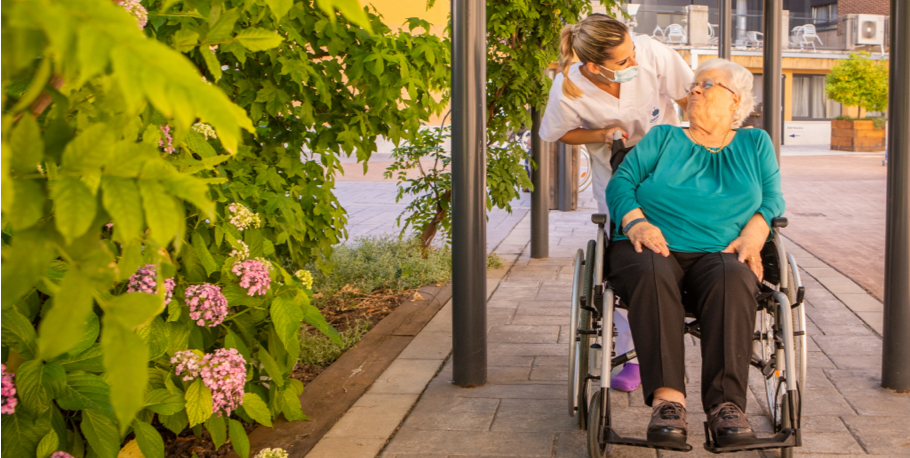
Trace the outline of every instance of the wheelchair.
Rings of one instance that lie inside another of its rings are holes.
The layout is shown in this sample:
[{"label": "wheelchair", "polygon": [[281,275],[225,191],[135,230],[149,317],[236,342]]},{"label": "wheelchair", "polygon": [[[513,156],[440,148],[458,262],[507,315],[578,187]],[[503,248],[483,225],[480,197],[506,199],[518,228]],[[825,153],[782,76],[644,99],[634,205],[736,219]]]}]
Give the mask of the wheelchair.
[{"label": "wheelchair", "polygon": [[[750,364],[760,372],[764,382],[767,404],[774,432],[772,437],[758,438],[751,444],[719,447],[705,422],[706,436],[705,449],[713,453],[721,453],[780,448],[782,458],[793,457],[795,447],[801,446],[800,427],[802,389],[805,385],[807,368],[807,343],[804,292],[795,258],[787,253],[780,230],[788,225],[786,218],[773,218],[772,223],[773,239],[766,244],[761,253],[764,271],[753,341],[753,353]],[[650,443],[644,439],[624,437],[616,432],[611,414],[610,389],[612,370],[635,358],[635,350],[619,356],[614,351],[613,311],[619,304],[604,271],[607,239],[604,231],[607,215],[594,214],[591,221],[597,225],[597,237],[576,253],[571,306],[568,400],[568,415],[577,417],[579,427],[587,432],[587,446],[590,458],[608,457],[614,445],[622,445],[678,451],[692,451],[691,444],[676,448]],[[699,338],[699,324],[691,314],[687,314],[686,333]],[[614,142],[614,158],[621,161],[628,149],[617,154]]]}]

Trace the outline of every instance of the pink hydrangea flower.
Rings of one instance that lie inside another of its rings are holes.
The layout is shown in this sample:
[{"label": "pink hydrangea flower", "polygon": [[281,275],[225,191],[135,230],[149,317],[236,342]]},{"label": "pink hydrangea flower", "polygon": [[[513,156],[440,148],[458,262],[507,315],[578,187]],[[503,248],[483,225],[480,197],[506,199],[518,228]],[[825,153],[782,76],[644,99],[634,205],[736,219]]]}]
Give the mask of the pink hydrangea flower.
[{"label": "pink hydrangea flower", "polygon": [[62,451],[57,451],[53,453],[52,453],[49,458],[74,458],[73,456],[66,452]]},{"label": "pink hydrangea flower", "polygon": [[215,285],[205,283],[200,285],[192,285],[187,288],[185,294],[186,302],[190,309],[190,318],[195,321],[198,326],[203,326],[214,327],[222,323],[228,312],[228,303],[221,291],[221,288]]},{"label": "pink hydrangea flower", "polygon": [[246,373],[246,362],[242,355],[235,349],[227,349],[221,348],[202,357],[189,350],[177,352],[171,360],[172,364],[177,364],[175,371],[177,375],[186,374],[182,380],[187,381],[200,377],[205,385],[212,391],[213,405],[212,413],[217,413],[221,416],[222,412],[228,416],[243,402],[244,388]]},{"label": "pink hydrangea flower", "polygon": [[[128,293],[139,292],[150,294],[158,294],[157,285],[157,275],[156,266],[152,264],[147,264],[140,268],[130,277],[127,291]],[[175,286],[175,282],[174,278],[169,278],[165,280],[165,305],[169,304],[172,299]]]},{"label": "pink hydrangea flower", "polygon": [[143,29],[147,25],[148,19],[148,14],[146,9],[140,4],[140,0],[123,0],[120,4],[127,11],[134,16],[140,29]]},{"label": "pink hydrangea flower", "polygon": [[15,384],[13,380],[14,374],[6,372],[5,364],[0,364],[0,374],[2,374],[2,387],[0,387],[0,394],[2,394],[2,403],[0,403],[0,414],[11,414],[15,413],[15,408],[18,402],[17,398],[15,396],[17,392]]},{"label": "pink hydrangea flower", "polygon": [[266,294],[270,286],[269,267],[265,262],[255,259],[235,263],[232,268],[232,272],[240,278],[240,285],[247,290],[249,296],[262,295]]},{"label": "pink hydrangea flower", "polygon": [[160,130],[164,136],[164,139],[159,140],[159,147],[163,147],[164,151],[169,154],[173,154],[176,150],[173,144],[173,139],[169,132],[171,127],[167,124],[160,126]]}]

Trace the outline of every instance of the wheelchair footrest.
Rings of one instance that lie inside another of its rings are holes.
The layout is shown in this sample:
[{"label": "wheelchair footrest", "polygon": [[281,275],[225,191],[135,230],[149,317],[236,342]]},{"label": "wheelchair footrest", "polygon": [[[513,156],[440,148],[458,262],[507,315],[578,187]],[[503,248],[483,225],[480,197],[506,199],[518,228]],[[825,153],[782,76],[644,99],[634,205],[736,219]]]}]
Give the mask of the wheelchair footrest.
[{"label": "wheelchair footrest", "polygon": [[787,428],[778,433],[774,436],[769,438],[757,438],[753,443],[721,447],[717,446],[708,430],[707,422],[705,425],[707,436],[707,440],[703,447],[714,454],[744,451],[770,449],[788,447],[796,447],[800,445],[799,443],[797,431],[791,428]]},{"label": "wheelchair footrest", "polygon": [[651,443],[643,439],[627,438],[619,435],[609,427],[605,427],[604,435],[605,443],[612,444],[639,447],[643,447],[664,450],[687,452],[692,450],[692,446],[688,444],[684,444],[684,446],[678,447],[664,446]]}]

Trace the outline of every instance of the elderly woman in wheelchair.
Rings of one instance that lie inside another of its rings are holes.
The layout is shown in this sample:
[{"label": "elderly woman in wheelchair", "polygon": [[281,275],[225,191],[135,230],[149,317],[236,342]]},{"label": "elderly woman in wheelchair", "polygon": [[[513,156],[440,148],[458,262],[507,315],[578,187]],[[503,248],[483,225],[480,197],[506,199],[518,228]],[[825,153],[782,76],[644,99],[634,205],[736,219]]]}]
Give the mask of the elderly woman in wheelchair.
[{"label": "elderly woman in wheelchair", "polygon": [[[787,280],[791,289],[799,288],[785,251],[768,242],[773,228],[782,226],[784,203],[774,148],[766,132],[756,129],[736,130],[753,108],[752,73],[727,60],[714,59],[701,64],[688,91],[689,128],[656,125],[625,158],[612,177],[606,193],[612,219],[617,224],[602,262],[606,289],[600,289],[603,306],[591,307],[600,297],[589,291],[588,309],[602,320],[601,329],[613,329],[609,316],[614,305],[627,308],[641,370],[645,403],[653,408],[646,441],[621,438],[610,428],[608,393],[603,388],[589,410],[598,410],[600,417],[588,415],[589,443],[592,455],[603,456],[606,443],[688,450],[687,439],[684,338],[687,331],[701,338],[701,401],[707,416],[707,448],[715,452],[797,445],[792,438],[782,436],[762,447],[755,446],[756,436],[745,414],[750,363],[766,372],[789,374],[788,389],[796,378],[792,363],[783,372],[784,359],[794,360],[791,302],[786,296]],[[767,351],[768,361],[757,361],[752,351],[756,333],[756,313],[768,303],[786,302],[774,316],[787,335],[767,344],[771,347],[790,347],[786,359],[782,352]],[[775,257],[774,285],[786,290],[773,292],[764,279],[763,254]],[[598,326],[579,324],[578,336],[597,335]],[[606,357],[602,377],[609,377],[610,362]],[[768,383],[778,403],[780,381],[776,387]],[[696,322],[686,323],[687,312]],[[590,428],[596,429],[592,446]]]}]

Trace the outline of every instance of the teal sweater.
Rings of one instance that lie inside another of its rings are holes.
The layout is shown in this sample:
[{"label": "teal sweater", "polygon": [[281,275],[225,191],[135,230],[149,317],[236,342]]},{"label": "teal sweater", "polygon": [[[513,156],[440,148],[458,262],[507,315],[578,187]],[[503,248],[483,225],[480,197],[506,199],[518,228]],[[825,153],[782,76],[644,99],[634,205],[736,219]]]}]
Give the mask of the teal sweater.
[{"label": "teal sweater", "polygon": [[[649,221],[661,230],[672,252],[719,252],[735,239],[754,214],[760,213],[770,226],[771,218],[783,215],[785,206],[780,183],[780,173],[771,141],[767,133],[759,129],[737,130],[733,141],[719,153],[710,153],[689,139],[682,128],[668,125],[658,125],[651,129],[629,154],[610,180],[606,196],[612,219],[619,226],[625,214],[640,207]],[[613,240],[627,239],[621,228],[617,227]]]}]

